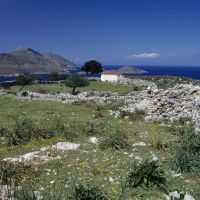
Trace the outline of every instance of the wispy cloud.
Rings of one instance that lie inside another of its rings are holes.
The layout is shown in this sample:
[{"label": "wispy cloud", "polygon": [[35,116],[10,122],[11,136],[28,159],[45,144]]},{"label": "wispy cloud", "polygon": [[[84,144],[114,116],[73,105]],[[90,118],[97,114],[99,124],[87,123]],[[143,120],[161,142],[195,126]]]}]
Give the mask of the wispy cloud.
[{"label": "wispy cloud", "polygon": [[146,59],[151,59],[156,58],[160,56],[160,54],[156,53],[142,53],[140,54],[136,54],[127,56],[127,58],[131,58]]}]

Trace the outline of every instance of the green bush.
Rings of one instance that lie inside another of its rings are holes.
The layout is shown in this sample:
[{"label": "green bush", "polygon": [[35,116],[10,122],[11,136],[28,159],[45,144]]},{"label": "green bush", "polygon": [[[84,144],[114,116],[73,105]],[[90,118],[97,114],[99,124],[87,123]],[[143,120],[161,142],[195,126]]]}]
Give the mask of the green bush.
[{"label": "green bush", "polygon": [[78,136],[83,133],[84,127],[85,126],[81,124],[76,122],[70,122],[72,123],[68,124],[63,134],[64,134],[64,136],[67,140],[71,140],[72,141]]},{"label": "green bush", "polygon": [[21,163],[15,163],[15,164],[5,161],[0,161],[0,185],[7,185],[14,186],[18,186],[21,181],[26,177],[32,174],[33,174],[33,169],[29,165]]},{"label": "green bush", "polygon": [[23,97],[27,97],[28,96],[28,92],[27,91],[23,91],[25,92],[21,92],[23,93],[21,94]]},{"label": "green bush", "polygon": [[55,132],[51,129],[40,129],[42,130],[38,130],[36,134],[35,132],[35,137],[41,138],[44,139],[51,138],[56,136]]},{"label": "green bush", "polygon": [[180,126],[172,130],[176,130],[175,133],[177,135],[180,137],[180,142],[179,147],[178,147],[174,156],[170,162],[171,168],[177,172],[181,172],[200,171],[200,135],[196,135],[195,132],[194,127],[191,125],[182,125],[184,126]]},{"label": "green bush", "polygon": [[103,194],[102,190],[97,187],[88,185],[84,185],[80,183],[79,183],[75,185],[74,192],[73,196],[70,197],[70,199],[81,200],[108,200],[108,199],[104,193]]},{"label": "green bush", "polygon": [[107,135],[107,137],[103,138],[100,142],[99,147],[104,150],[110,148],[119,150],[123,149],[127,149],[131,146],[128,143],[128,138],[126,134],[118,130],[114,130],[111,134]]},{"label": "green bush", "polygon": [[[58,124],[54,124],[53,123],[52,128],[41,128],[36,126],[33,122],[33,121],[28,118],[20,118],[18,117],[15,121],[14,128],[9,130],[5,128],[0,128],[0,135],[1,143],[3,144],[10,145],[14,145],[25,144],[31,140],[34,139],[40,139],[38,138],[45,139],[54,137],[59,134],[62,135],[62,131],[64,132],[63,128],[64,127]],[[56,128],[59,128],[57,131]]]},{"label": "green bush", "polygon": [[146,112],[145,114],[145,111],[140,110],[136,110],[134,113],[127,111],[123,111],[120,113],[120,117],[123,118],[128,117],[128,119],[133,120],[143,120],[145,116]]},{"label": "green bush", "polygon": [[166,179],[164,175],[164,171],[161,169],[159,167],[156,161],[149,161],[147,160],[143,163],[138,165],[136,164],[133,165],[131,172],[130,171],[128,175],[127,182],[129,187],[135,187],[143,186],[148,187],[154,185],[159,187],[165,183],[166,181]]},{"label": "green bush", "polygon": [[172,170],[176,171],[177,173],[182,172],[192,172],[199,171],[200,169],[200,155],[197,154],[190,151],[185,150],[179,150],[181,151],[177,151],[177,152],[173,158],[170,163],[171,165]]},{"label": "green bush", "polygon": [[33,123],[30,119],[25,119],[17,118],[15,122],[14,130],[11,133],[7,138],[8,139],[7,142],[9,145],[13,145],[24,144],[31,140],[34,134]]},{"label": "green bush", "polygon": [[102,135],[103,133],[104,126],[103,125],[102,121],[96,120],[90,120],[86,122],[84,126],[84,130],[83,131],[85,135],[89,136],[98,135]]}]

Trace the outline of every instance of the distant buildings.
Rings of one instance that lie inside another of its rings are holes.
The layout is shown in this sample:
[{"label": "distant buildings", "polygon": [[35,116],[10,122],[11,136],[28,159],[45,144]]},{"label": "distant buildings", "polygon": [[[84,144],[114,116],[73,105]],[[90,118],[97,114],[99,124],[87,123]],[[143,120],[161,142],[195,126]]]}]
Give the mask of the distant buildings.
[{"label": "distant buildings", "polygon": [[111,70],[109,71],[104,71],[101,75],[101,81],[108,82],[106,81],[111,82],[118,82],[120,79],[121,78],[125,77],[118,71],[116,70]]}]

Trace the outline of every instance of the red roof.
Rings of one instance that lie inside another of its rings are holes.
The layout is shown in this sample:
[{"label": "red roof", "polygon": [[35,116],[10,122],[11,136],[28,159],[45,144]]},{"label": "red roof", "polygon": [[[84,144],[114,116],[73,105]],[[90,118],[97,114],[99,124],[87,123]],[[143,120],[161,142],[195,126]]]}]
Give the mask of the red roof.
[{"label": "red roof", "polygon": [[106,70],[105,72],[104,70],[102,74],[107,75],[120,75],[119,71],[115,70]]}]

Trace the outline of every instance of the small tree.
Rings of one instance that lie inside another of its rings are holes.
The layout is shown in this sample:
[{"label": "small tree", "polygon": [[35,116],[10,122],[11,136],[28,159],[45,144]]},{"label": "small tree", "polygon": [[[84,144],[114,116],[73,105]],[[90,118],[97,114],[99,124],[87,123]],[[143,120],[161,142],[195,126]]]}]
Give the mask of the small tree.
[{"label": "small tree", "polygon": [[97,74],[102,72],[103,71],[102,66],[103,65],[99,62],[95,60],[89,60],[91,61],[87,61],[83,66],[81,69],[83,71],[87,73],[87,75],[90,71],[91,75],[93,74]]},{"label": "small tree", "polygon": [[59,81],[64,80],[68,77],[67,76],[66,74],[59,74],[54,72],[54,73],[49,74],[49,78],[48,76],[49,80],[50,81]]},{"label": "small tree", "polygon": [[83,87],[89,85],[89,83],[86,78],[85,79],[82,75],[78,74],[71,74],[73,75],[69,75],[66,80],[65,83],[65,84],[67,87],[71,87],[72,89],[72,94],[75,95],[76,93],[75,91],[77,87]]},{"label": "small tree", "polygon": [[23,75],[19,75],[16,79],[16,83],[17,85],[21,85],[22,86],[19,91],[20,92],[23,88],[24,86],[29,84],[31,81],[31,79],[27,76]]}]

